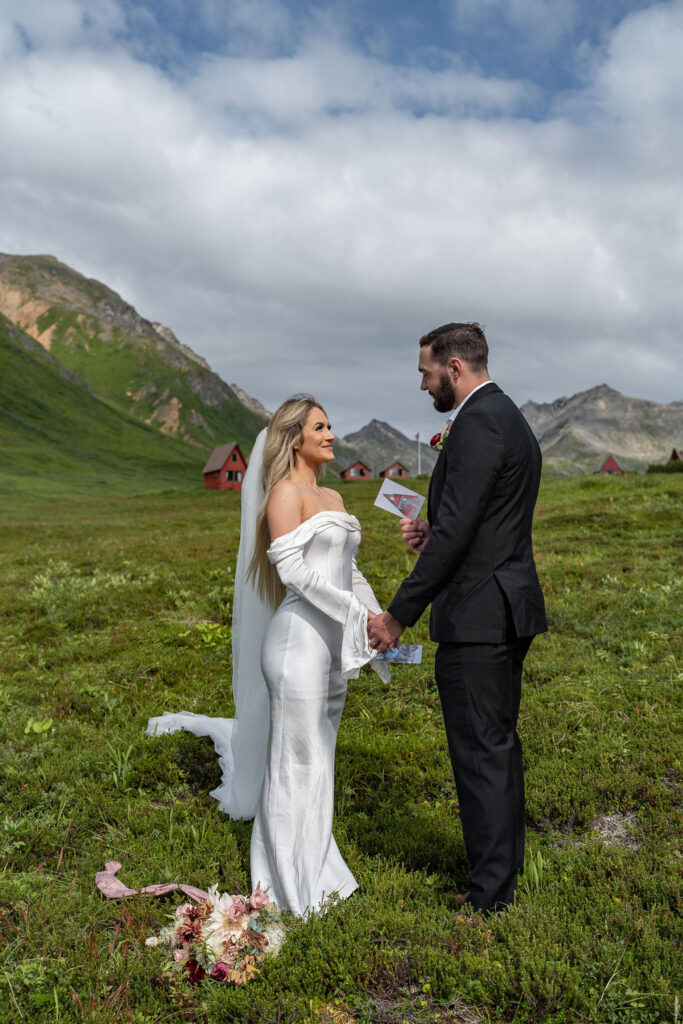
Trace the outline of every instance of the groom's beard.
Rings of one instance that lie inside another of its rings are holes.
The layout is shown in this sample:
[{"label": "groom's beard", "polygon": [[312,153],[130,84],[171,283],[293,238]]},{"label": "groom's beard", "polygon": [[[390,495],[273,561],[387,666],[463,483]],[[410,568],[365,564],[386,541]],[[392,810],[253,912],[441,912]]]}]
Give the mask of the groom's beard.
[{"label": "groom's beard", "polygon": [[438,412],[443,413],[451,411],[457,405],[456,394],[452,381],[445,371],[441,378],[440,384],[438,389],[432,393],[434,407]]}]

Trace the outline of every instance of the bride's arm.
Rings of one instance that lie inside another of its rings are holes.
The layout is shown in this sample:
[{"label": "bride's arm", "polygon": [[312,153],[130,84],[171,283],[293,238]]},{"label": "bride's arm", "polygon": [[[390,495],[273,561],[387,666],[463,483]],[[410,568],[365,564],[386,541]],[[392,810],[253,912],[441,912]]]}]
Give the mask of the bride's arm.
[{"label": "bride's arm", "polygon": [[268,558],[275,566],[282,583],[289,590],[336,621],[345,624],[351,612],[360,613],[362,607],[360,602],[351,591],[345,590],[334,585],[305,563],[301,547],[297,544],[281,547],[274,543],[268,551]]},{"label": "bride's arm", "polygon": [[354,555],[352,569],[352,586],[353,592],[356,596],[368,609],[372,613],[376,614],[380,613],[382,609],[374,594],[372,588],[358,567],[356,557]]},{"label": "bride's arm", "polygon": [[285,536],[279,541],[274,541],[268,551],[268,559],[275,565],[283,585],[289,590],[342,626],[341,660],[342,672],[345,678],[356,676],[359,668],[374,657],[375,653],[369,645],[367,630],[367,609],[353,592],[342,589],[332,584],[305,563],[301,546],[296,543],[288,543]]}]

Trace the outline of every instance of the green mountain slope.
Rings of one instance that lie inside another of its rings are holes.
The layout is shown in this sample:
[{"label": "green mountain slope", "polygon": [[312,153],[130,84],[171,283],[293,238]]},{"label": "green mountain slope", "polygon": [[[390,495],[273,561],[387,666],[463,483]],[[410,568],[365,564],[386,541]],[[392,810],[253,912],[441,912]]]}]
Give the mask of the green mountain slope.
[{"label": "green mountain slope", "polygon": [[51,256],[17,256],[0,254],[0,310],[44,347],[61,364],[80,376],[97,394],[154,429],[208,452],[217,445],[235,440],[248,451],[266,420],[242,392],[233,390],[192,350],[179,342],[170,329],[145,319],[115,292],[96,280],[88,279]]},{"label": "green mountain slope", "polygon": [[0,314],[0,495],[15,493],[31,496],[58,496],[81,495],[110,488],[115,493],[155,490],[178,487],[201,487],[204,453],[177,440],[169,438],[104,402],[5,317]]}]

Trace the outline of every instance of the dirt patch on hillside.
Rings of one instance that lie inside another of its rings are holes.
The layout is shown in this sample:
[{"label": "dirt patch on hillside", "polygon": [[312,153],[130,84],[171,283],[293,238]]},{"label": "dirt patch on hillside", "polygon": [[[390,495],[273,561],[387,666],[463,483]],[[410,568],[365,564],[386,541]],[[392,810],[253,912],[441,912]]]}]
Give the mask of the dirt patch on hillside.
[{"label": "dirt patch on hillside", "polygon": [[166,434],[174,435],[178,433],[180,426],[180,409],[182,404],[178,398],[174,396],[169,401],[159,405],[152,414],[145,422],[149,425],[153,422],[159,423],[162,432]]},{"label": "dirt patch on hillside", "polygon": [[48,303],[34,298],[18,288],[0,281],[0,310],[20,328],[37,341],[49,352],[56,324],[41,333],[38,329],[37,321],[50,307]]}]

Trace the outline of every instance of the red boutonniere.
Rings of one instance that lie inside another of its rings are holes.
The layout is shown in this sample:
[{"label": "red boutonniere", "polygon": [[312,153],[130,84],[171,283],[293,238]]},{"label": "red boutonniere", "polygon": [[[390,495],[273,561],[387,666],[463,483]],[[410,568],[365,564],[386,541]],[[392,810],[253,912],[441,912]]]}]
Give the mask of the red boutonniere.
[{"label": "red boutonniere", "polygon": [[451,421],[449,421],[443,431],[434,435],[430,441],[430,447],[439,453],[442,449],[448,436],[451,424]]}]

